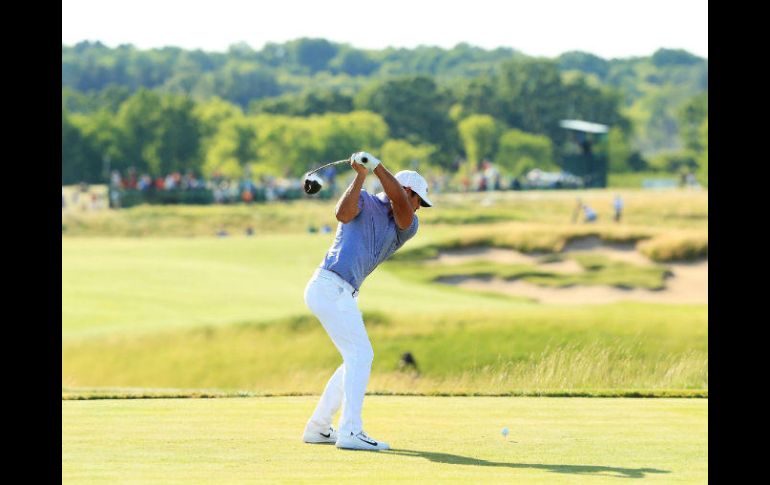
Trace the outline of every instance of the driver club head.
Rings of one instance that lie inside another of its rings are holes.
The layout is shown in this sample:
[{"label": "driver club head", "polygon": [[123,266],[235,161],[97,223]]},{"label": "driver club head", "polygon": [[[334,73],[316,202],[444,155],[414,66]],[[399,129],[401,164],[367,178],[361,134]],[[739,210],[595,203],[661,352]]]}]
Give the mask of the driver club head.
[{"label": "driver club head", "polygon": [[319,176],[315,174],[307,174],[304,179],[304,189],[305,193],[310,195],[315,194],[321,190],[323,184],[323,180]]}]

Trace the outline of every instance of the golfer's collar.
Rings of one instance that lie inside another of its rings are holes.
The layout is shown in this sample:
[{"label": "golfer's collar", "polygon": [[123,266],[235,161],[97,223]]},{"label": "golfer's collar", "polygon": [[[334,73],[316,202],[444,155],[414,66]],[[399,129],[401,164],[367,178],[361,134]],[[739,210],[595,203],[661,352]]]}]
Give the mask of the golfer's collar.
[{"label": "golfer's collar", "polygon": [[376,194],[376,196],[375,196],[381,203],[386,204],[390,203],[390,199],[384,191]]}]

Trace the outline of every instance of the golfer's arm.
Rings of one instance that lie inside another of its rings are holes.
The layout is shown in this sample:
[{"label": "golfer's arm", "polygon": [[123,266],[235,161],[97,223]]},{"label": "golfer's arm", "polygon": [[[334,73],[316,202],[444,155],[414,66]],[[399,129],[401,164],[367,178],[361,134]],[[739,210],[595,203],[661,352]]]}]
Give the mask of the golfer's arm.
[{"label": "golfer's arm", "polygon": [[410,204],[405,190],[390,172],[380,163],[375,169],[374,172],[378,177],[384,190],[388,197],[393,203],[394,218],[397,225],[402,230],[408,228],[412,223],[414,212]]},{"label": "golfer's arm", "polygon": [[366,174],[357,173],[356,177],[339,200],[336,207],[335,212],[337,220],[343,223],[348,223],[357,216],[360,210],[358,204],[361,190],[366,177]]}]

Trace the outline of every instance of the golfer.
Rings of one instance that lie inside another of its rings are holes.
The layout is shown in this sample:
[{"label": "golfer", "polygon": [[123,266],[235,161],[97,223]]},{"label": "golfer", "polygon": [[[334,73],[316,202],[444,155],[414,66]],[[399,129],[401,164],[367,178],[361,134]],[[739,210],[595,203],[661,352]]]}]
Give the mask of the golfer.
[{"label": "golfer", "polygon": [[[314,273],[305,290],[304,296],[307,306],[317,317],[342,356],[343,362],[329,380],[317,406],[305,429],[303,439],[306,443],[335,443],[338,448],[361,450],[382,450],[390,448],[388,444],[369,437],[363,430],[362,407],[374,355],[357,302],[359,290],[364,280],[372,271],[416,234],[418,227],[416,212],[420,206],[431,207],[432,203],[427,196],[428,188],[425,179],[415,171],[402,171],[393,176],[378,159],[365,152],[357,152],[350,156],[350,165],[356,172],[356,177],[336,205],[336,217],[339,222],[334,240],[319,268]],[[361,189],[370,169],[379,179],[385,192],[372,195]],[[332,419],[341,406],[342,410],[339,422],[339,433],[332,426]]]}]

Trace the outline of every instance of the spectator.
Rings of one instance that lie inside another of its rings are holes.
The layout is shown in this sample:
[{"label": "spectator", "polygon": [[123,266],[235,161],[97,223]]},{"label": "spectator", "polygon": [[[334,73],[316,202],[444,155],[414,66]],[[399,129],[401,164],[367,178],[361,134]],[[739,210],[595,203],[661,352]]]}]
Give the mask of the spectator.
[{"label": "spectator", "polygon": [[138,189],[142,191],[147,191],[151,189],[152,187],[152,180],[149,175],[145,174],[143,174],[140,178],[139,182],[138,183]]},{"label": "spectator", "polygon": [[588,223],[596,221],[597,217],[597,215],[593,209],[585,203],[583,206],[584,215],[585,217],[584,222]]},{"label": "spectator", "polygon": [[193,172],[190,172],[190,188],[192,189],[196,189],[203,188],[204,186],[203,181],[198,179]]},{"label": "spectator", "polygon": [[485,160],[482,162],[483,172],[482,179],[486,190],[492,191],[493,190],[500,190],[500,176],[499,172],[489,160]]},{"label": "spectator", "polygon": [[613,204],[614,212],[614,222],[620,222],[622,215],[623,205],[623,201],[620,195],[616,194]]},{"label": "spectator", "polygon": [[109,191],[110,207],[116,209],[121,208],[121,193],[122,189],[118,187],[110,188]]},{"label": "spectator", "polygon": [[117,170],[113,170],[111,174],[111,181],[110,183],[112,188],[120,188],[123,184],[122,178],[119,171]]},{"label": "spectator", "polygon": [[699,188],[700,186],[693,172],[688,172],[686,176],[686,183],[687,187],[694,188]]},{"label": "spectator", "polygon": [[128,179],[126,184],[126,188],[132,189],[136,189],[137,187],[137,178],[136,171],[134,167],[130,167],[128,170]]}]

